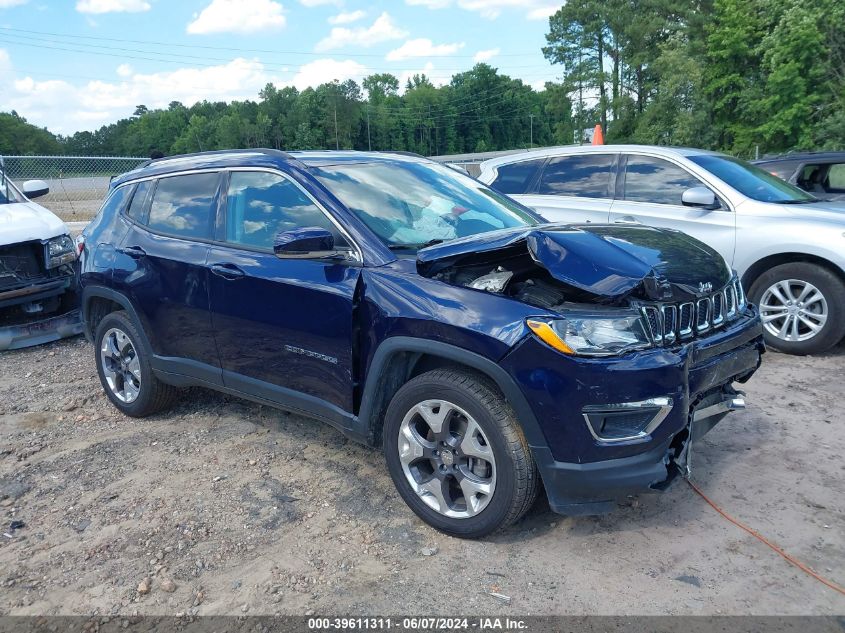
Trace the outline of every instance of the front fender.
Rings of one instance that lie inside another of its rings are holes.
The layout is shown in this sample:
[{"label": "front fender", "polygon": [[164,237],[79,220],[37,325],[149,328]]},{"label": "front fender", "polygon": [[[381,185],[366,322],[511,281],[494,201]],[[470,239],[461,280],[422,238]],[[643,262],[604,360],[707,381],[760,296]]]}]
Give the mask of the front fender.
[{"label": "front fender", "polygon": [[371,444],[377,442],[377,435],[389,400],[383,392],[386,386],[392,384],[388,373],[394,370],[393,360],[404,354],[423,354],[440,358],[471,368],[486,376],[496,384],[516,414],[529,445],[533,447],[546,446],[546,441],[539,424],[525,396],[508,373],[493,360],[459,347],[447,343],[424,339],[402,336],[395,336],[383,341],[376,350],[367,375],[358,419],[360,426],[369,430],[368,436]]}]

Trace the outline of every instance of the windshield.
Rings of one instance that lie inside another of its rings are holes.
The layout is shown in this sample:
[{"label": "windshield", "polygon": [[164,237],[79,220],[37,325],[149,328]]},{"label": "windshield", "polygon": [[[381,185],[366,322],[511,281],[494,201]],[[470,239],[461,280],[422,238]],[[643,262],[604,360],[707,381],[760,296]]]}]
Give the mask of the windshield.
[{"label": "windshield", "polygon": [[754,200],[764,202],[791,204],[813,203],[819,201],[814,196],[786,182],[764,170],[741,160],[725,156],[713,155],[697,155],[688,157],[693,162],[707,170],[744,195]]},{"label": "windshield", "polygon": [[467,176],[439,164],[407,161],[375,161],[364,163],[342,163],[312,168],[315,176],[393,250],[415,249],[443,241],[505,228],[533,225],[539,223],[524,208]]}]

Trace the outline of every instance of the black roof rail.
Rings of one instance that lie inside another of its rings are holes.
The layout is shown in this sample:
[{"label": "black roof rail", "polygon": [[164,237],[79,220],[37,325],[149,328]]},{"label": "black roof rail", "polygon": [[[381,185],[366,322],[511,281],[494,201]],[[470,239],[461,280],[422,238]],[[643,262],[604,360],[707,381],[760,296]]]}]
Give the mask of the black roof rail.
[{"label": "black roof rail", "polygon": [[160,158],[150,159],[138,167],[141,168],[164,161],[177,159],[216,155],[222,155],[236,153],[257,153],[286,159],[292,161],[296,159],[288,153],[280,150],[269,148],[232,148],[234,149],[214,150],[166,156]]},{"label": "black roof rail", "polygon": [[428,160],[432,160],[427,157],[415,152],[400,150],[378,150],[377,153],[392,154],[421,158]]}]

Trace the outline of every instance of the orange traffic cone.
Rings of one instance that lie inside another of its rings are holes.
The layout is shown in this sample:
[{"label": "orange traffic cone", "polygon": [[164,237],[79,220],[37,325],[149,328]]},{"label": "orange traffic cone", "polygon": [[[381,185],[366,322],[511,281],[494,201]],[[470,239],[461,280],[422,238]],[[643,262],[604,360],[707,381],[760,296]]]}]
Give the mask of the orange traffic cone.
[{"label": "orange traffic cone", "polygon": [[602,128],[600,124],[596,124],[592,141],[592,145],[604,145],[604,141]]}]

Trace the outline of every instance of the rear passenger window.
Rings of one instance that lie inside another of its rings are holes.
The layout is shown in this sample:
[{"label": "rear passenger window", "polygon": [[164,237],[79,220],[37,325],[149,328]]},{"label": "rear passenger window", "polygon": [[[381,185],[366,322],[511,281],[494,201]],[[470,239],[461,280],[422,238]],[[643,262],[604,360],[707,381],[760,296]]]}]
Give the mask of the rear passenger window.
[{"label": "rear passenger window", "polygon": [[498,191],[505,194],[523,194],[528,193],[529,186],[531,185],[537,173],[544,163],[545,159],[523,161],[504,165],[497,168],[497,176],[491,186]]},{"label": "rear passenger window", "polygon": [[131,202],[125,214],[133,220],[141,224],[145,223],[145,212],[146,208],[145,204],[151,187],[152,181],[143,181],[136,186]]},{"label": "rear passenger window", "polygon": [[148,223],[149,228],[175,236],[205,239],[210,239],[214,222],[214,203],[219,177],[218,173],[205,173],[163,178],[159,180],[154,193]]},{"label": "rear passenger window", "polygon": [[292,181],[278,174],[266,172],[231,172],[227,200],[226,232],[227,242],[263,249],[272,250],[275,236],[278,232],[307,227],[325,228],[334,234],[336,245],[342,247],[348,244],[339,233],[336,227],[314,202]]},{"label": "rear passenger window", "polygon": [[546,195],[556,195],[595,198],[605,198],[610,197],[610,183],[615,157],[611,154],[568,156],[553,158],[544,169],[540,183],[538,193]]},{"label": "rear passenger window", "polygon": [[123,186],[114,190],[107,198],[97,215],[97,218],[103,217],[108,218],[123,208],[128,199],[130,193],[132,189],[131,186]]}]

